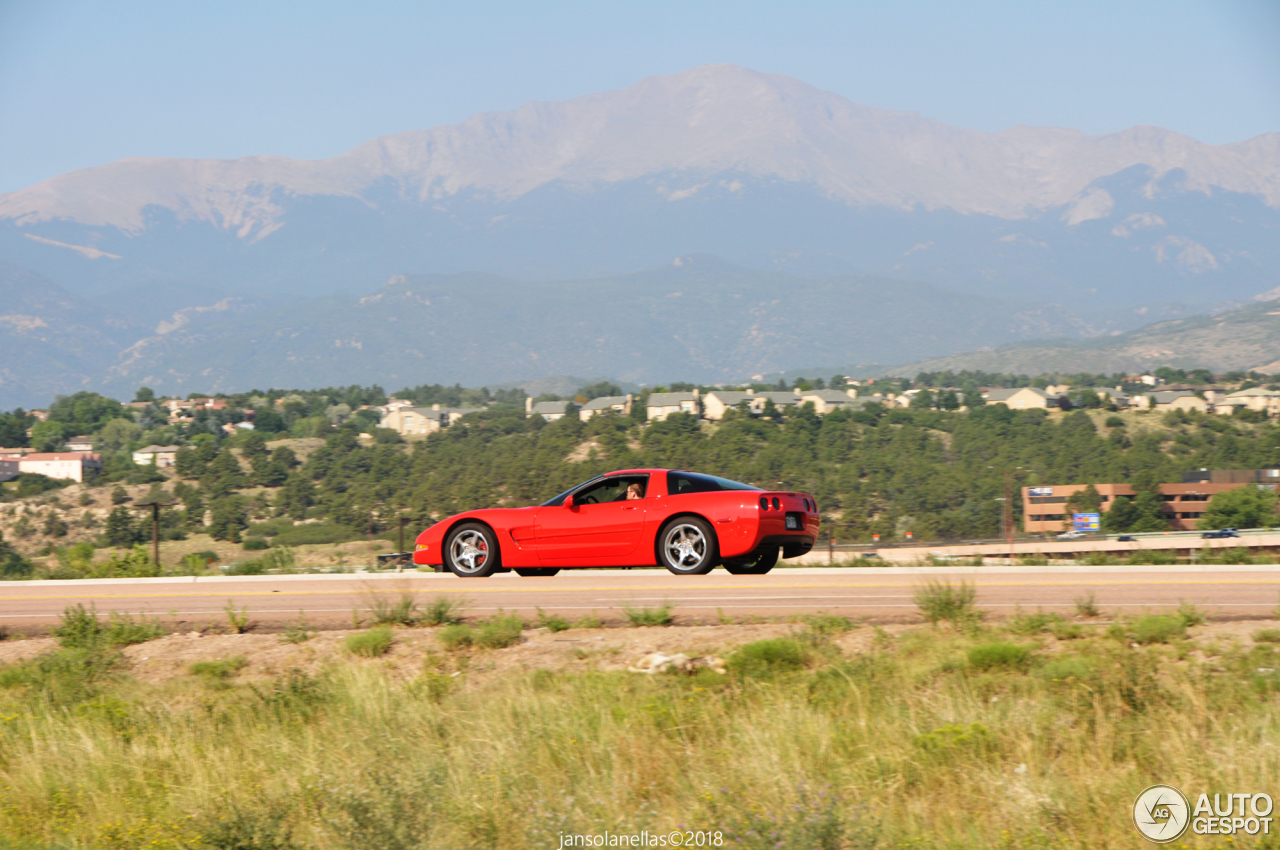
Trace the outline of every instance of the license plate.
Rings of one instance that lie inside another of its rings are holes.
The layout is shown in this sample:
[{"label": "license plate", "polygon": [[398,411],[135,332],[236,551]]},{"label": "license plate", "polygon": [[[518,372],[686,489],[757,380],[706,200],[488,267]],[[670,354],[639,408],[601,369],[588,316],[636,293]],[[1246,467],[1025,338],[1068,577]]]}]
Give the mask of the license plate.
[{"label": "license plate", "polygon": [[789,530],[799,530],[801,527],[799,517],[792,515],[787,515],[785,518],[785,528]]}]

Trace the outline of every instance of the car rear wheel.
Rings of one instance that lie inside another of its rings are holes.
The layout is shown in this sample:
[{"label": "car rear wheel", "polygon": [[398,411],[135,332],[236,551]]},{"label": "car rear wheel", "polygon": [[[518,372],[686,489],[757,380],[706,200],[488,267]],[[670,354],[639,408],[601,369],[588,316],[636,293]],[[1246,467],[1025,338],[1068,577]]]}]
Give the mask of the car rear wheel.
[{"label": "car rear wheel", "polygon": [[560,568],[514,568],[514,570],[519,576],[526,577],[548,577],[556,575],[560,570]]},{"label": "car rear wheel", "polygon": [[727,572],[736,575],[761,575],[769,572],[776,565],[780,552],[779,546],[771,546],[756,550],[746,559],[739,559],[725,562],[724,566]]},{"label": "car rear wheel", "polygon": [[659,535],[659,562],[671,572],[680,575],[699,575],[709,573],[717,563],[718,548],[714,532],[708,523],[696,517],[677,517],[664,526]]},{"label": "car rear wheel", "polygon": [[463,577],[488,577],[501,568],[499,547],[493,532],[489,527],[479,523],[465,523],[452,531],[446,541],[444,549],[446,567],[456,575]]}]

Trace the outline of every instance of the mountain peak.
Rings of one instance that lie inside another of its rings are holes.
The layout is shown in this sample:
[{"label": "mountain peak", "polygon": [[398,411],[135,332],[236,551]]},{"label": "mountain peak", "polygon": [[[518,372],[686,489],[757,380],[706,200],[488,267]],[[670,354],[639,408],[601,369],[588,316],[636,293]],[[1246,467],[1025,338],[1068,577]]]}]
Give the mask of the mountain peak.
[{"label": "mountain peak", "polygon": [[469,192],[508,202],[554,182],[592,191],[657,174],[682,174],[693,184],[704,175],[733,174],[812,187],[831,198],[859,207],[943,209],[1018,219],[1032,211],[1065,204],[1099,178],[1138,164],[1150,166],[1157,176],[1181,167],[1194,188],[1216,187],[1263,196],[1270,205],[1280,207],[1280,135],[1215,147],[1157,128],[1139,127],[1094,138],[1072,129],[1017,127],[995,134],[953,127],[918,115],[863,106],[790,77],[720,63],[643,79],[630,87],[559,102],[531,102],[509,112],[480,113],[459,124],[377,138],[337,157],[317,162],[264,156],[232,160],[132,159],[70,173],[0,197],[0,218],[24,225],[61,219],[137,233],[147,229],[147,208],[168,210],[180,221],[205,221],[247,240],[259,240],[279,229],[285,217],[278,195],[363,198],[389,180],[406,197],[425,204]]}]

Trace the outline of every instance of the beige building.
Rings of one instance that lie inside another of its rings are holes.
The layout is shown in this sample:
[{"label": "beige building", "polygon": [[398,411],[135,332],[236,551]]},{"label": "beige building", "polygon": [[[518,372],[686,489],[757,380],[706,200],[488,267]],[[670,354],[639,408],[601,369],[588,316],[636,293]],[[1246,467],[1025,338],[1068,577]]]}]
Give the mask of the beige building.
[{"label": "beige building", "polygon": [[[1233,413],[1236,407],[1240,406],[1272,416],[1280,413],[1280,392],[1265,389],[1260,387],[1256,387],[1227,394],[1216,399],[1214,405],[1214,412]],[[1217,408],[1221,405],[1225,405],[1228,409],[1220,411]]]},{"label": "beige building", "polygon": [[813,403],[815,411],[820,416],[838,409],[853,409],[861,406],[856,400],[856,390],[844,391],[826,389],[818,390],[799,391],[797,404]]},{"label": "beige building", "polygon": [[177,446],[163,446],[151,445],[131,453],[134,463],[140,465],[153,465],[158,468],[166,468],[174,466],[176,460]]},{"label": "beige building", "polygon": [[985,397],[988,404],[1003,404],[1012,409],[1056,409],[1058,405],[1056,396],[1051,396],[1043,390],[1032,387],[1023,387],[1008,389],[993,389],[986,393]]},{"label": "beige building", "polygon": [[647,402],[647,418],[651,421],[660,421],[675,413],[688,413],[698,417],[701,413],[699,391],[696,389],[690,392],[650,393]]},{"label": "beige building", "polygon": [[1181,410],[1186,411],[1208,412],[1209,404],[1202,398],[1189,391],[1164,391],[1150,394],[1151,404],[1154,409],[1161,412]]},{"label": "beige building", "polygon": [[6,460],[18,460],[19,472],[45,475],[50,478],[65,479],[81,482],[93,471],[102,469],[101,456],[95,453],[79,452],[67,452],[63,453],[29,453],[18,457],[9,455]]},{"label": "beige building", "polygon": [[380,427],[391,429],[406,437],[421,438],[451,426],[468,413],[476,412],[481,409],[463,409],[445,408],[437,404],[429,408],[415,407],[395,407],[380,420]]},{"label": "beige building", "polygon": [[623,416],[629,416],[631,412],[633,399],[631,393],[623,396],[604,396],[589,400],[578,410],[581,421],[586,421],[596,415],[611,412]]},{"label": "beige building", "polygon": [[88,452],[93,450],[93,441],[91,437],[87,436],[76,436],[68,439],[66,443],[69,449],[76,452]]},{"label": "beige building", "polygon": [[701,397],[703,418],[713,421],[721,420],[729,409],[736,409],[741,403],[746,402],[751,413],[758,414],[758,409],[763,403],[752,390],[738,391],[714,390]]}]

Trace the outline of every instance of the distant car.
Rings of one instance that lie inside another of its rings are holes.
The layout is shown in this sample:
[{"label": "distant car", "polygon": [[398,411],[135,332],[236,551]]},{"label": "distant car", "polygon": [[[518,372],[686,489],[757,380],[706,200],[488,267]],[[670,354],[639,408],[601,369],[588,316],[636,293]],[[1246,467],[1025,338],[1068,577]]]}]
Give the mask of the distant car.
[{"label": "distant car", "polygon": [[768,572],[780,558],[794,558],[811,550],[819,533],[820,517],[812,495],[800,492],[774,491],[698,473],[663,469],[634,469],[595,477],[540,505],[516,508],[491,508],[465,512],[439,522],[418,535],[412,561],[417,565],[441,565],[461,577],[482,577],[510,569],[523,576],[554,576],[561,568],[663,566],[677,575],[701,575],[721,564],[732,575],[759,575]]},{"label": "distant car", "polygon": [[1121,535],[1116,538],[1118,542],[1136,542],[1136,538],[1130,535]]},{"label": "distant car", "polygon": [[1240,536],[1236,528],[1224,528],[1214,531],[1208,531],[1202,534],[1202,539],[1237,538]]},{"label": "distant car", "polygon": [[1085,538],[1089,536],[1086,532],[1078,530],[1071,530],[1057,535],[1057,539],[1062,540],[1075,540]]}]

